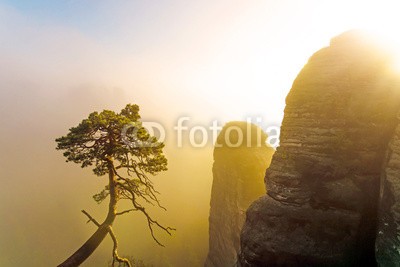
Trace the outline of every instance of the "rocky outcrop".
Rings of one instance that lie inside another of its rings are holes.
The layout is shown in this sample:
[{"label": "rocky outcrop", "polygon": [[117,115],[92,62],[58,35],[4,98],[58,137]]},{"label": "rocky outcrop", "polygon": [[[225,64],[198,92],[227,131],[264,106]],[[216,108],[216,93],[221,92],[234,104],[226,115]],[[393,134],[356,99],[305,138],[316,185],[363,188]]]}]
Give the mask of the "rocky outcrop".
[{"label": "rocky outcrop", "polygon": [[[275,153],[265,178],[267,193],[251,205],[247,212],[247,218],[241,234],[241,245],[240,262],[242,266],[369,266],[375,264],[375,245],[377,226],[380,181],[382,168],[389,142],[397,123],[396,113],[399,109],[400,100],[399,96],[400,88],[399,84],[390,71],[388,55],[380,50],[373,40],[360,32],[349,32],[332,39],[329,47],[324,48],[313,55],[295,80],[286,100],[285,116],[282,123],[280,146]],[[388,222],[390,226],[386,233],[397,231],[395,221],[398,216],[398,209],[399,188],[398,177],[391,175],[390,166],[399,167],[397,155],[391,154],[388,158],[383,195],[391,199],[383,201],[392,204],[383,208],[390,209]],[[392,148],[397,147],[397,139],[393,138]]]},{"label": "rocky outcrop", "polygon": [[240,233],[245,217],[245,211],[254,200],[263,195],[265,191],[263,179],[265,174],[265,170],[268,166],[273,154],[274,150],[265,144],[267,136],[260,127],[244,122],[232,122],[225,125],[218,137],[214,151],[213,180],[211,196],[209,223],[209,252],[205,264],[208,267],[232,267],[236,262],[239,249],[239,241]]},{"label": "rocky outcrop", "polygon": [[377,233],[376,250],[376,255],[379,265],[385,267],[395,267],[400,266],[400,125],[398,125],[392,138],[389,145],[386,156],[381,177],[380,204],[379,224]]}]

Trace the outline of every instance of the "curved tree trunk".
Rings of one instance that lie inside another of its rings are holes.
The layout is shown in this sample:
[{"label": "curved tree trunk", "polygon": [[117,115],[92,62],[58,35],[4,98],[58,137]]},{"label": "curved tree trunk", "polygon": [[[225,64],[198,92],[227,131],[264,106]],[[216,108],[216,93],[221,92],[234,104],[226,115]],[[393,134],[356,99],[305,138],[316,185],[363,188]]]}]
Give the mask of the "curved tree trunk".
[{"label": "curved tree trunk", "polygon": [[115,185],[116,183],[113,163],[112,159],[108,159],[109,183],[110,200],[108,213],[106,218],[102,224],[98,225],[98,229],[96,231],[77,251],[57,267],[74,267],[78,266],[84,262],[96,249],[102,242],[109,231],[109,226],[111,226],[116,216],[116,206],[117,202],[116,189]]},{"label": "curved tree trunk", "polygon": [[84,262],[95,250],[100,244],[108,233],[108,227],[103,225],[97,229],[97,230],[77,251],[66,260],[57,267],[74,267],[78,266]]}]

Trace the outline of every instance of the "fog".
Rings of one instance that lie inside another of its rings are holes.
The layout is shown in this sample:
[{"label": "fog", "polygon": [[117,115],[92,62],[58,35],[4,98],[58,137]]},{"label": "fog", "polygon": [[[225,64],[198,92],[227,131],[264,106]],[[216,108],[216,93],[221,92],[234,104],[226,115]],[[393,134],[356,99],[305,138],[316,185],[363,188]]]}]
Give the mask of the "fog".
[{"label": "fog", "polygon": [[[95,230],[95,225],[85,224],[86,219],[80,212],[81,208],[87,210],[99,220],[104,218],[107,209],[106,202],[98,206],[91,196],[101,190],[108,180],[103,177],[96,177],[89,171],[71,163],[67,164],[59,151],[55,150],[54,138],[64,134],[90,111],[108,107],[123,108],[123,103],[133,102],[133,98],[129,97],[120,90],[97,89],[96,93],[80,90],[56,99],[41,95],[40,90],[33,90],[30,96],[25,95],[20,87],[10,87],[14,93],[2,94],[3,107],[11,116],[1,116],[1,142],[2,152],[0,158],[2,174],[2,184],[0,198],[1,226],[2,230],[0,266],[54,266],[80,246]],[[119,218],[115,225],[115,230],[119,237],[121,254],[131,255],[156,264],[169,263],[173,266],[183,266],[190,261],[199,265],[205,255],[207,247],[207,225],[212,157],[211,146],[200,150],[177,149],[167,145],[166,154],[169,161],[169,171],[155,177],[154,181],[161,194],[160,199],[168,211],[162,212],[155,209],[151,212],[164,224],[178,229],[170,239],[162,232],[157,233],[167,248],[158,247],[152,239],[142,216],[134,214]],[[107,239],[90,259],[85,266],[105,266],[111,255],[111,242]],[[176,253],[185,253],[184,257]]]},{"label": "fog", "polygon": [[[85,209],[99,220],[103,219],[107,210],[106,202],[98,206],[91,197],[106,185],[107,180],[103,177],[96,177],[89,171],[71,163],[66,163],[60,151],[56,151],[54,139],[64,134],[93,111],[107,109],[118,111],[128,103],[135,103],[140,106],[143,121],[155,121],[162,124],[168,132],[165,152],[169,162],[169,171],[155,177],[154,181],[160,193],[161,203],[167,208],[167,212],[155,209],[151,212],[162,224],[177,228],[172,237],[168,237],[162,232],[155,233],[167,247],[161,248],[152,240],[143,216],[132,214],[120,218],[115,224],[115,230],[120,242],[120,253],[142,259],[157,266],[200,266],[207,252],[208,217],[209,199],[211,183],[212,149],[210,145],[202,149],[177,148],[171,135],[174,124],[181,110],[189,110],[183,106],[177,108],[173,89],[167,93],[142,84],[139,78],[136,83],[118,80],[121,74],[110,66],[101,67],[108,64],[116,66],[118,60],[108,57],[106,51],[100,51],[85,40],[78,41],[74,35],[74,43],[64,43],[59,39],[70,40],[71,36],[63,30],[56,29],[50,33],[33,32],[29,26],[20,28],[21,35],[9,32],[10,38],[21,38],[17,41],[23,48],[13,47],[7,43],[3,44],[1,55],[3,62],[0,74],[0,99],[1,103],[0,130],[0,163],[2,183],[0,191],[0,213],[1,219],[0,266],[55,266],[77,249],[95,230],[95,226],[87,223],[80,210]],[[107,238],[84,266],[106,266],[111,257],[112,242]],[[24,45],[21,39],[32,34],[37,36]]]},{"label": "fog", "polygon": [[[186,126],[210,126],[214,119],[221,125],[229,120],[245,120],[249,116],[260,116],[259,126],[279,126],[283,114],[284,100],[294,78],[312,52],[327,44],[331,37],[353,26],[359,26],[368,16],[353,22],[355,6],[341,15],[330,11],[333,6],[338,10],[347,10],[345,1],[337,5],[323,6],[319,1],[309,1],[293,8],[290,1],[223,1],[176,1],[170,3],[139,1],[110,2],[106,1],[62,1],[50,4],[43,1],[0,1],[0,192],[0,266],[55,266],[77,249],[96,229],[79,210],[84,209],[101,221],[107,210],[106,204],[97,205],[91,197],[106,185],[104,177],[95,177],[89,169],[82,169],[75,164],[67,163],[60,152],[55,150],[55,138],[65,135],[70,127],[75,126],[91,112],[106,109],[118,111],[128,103],[139,104],[143,120],[161,123],[166,129],[166,155],[169,161],[169,171],[153,177],[162,203],[168,211],[152,210],[155,218],[164,224],[178,229],[171,238],[161,231],[156,233],[166,247],[158,247],[151,238],[143,217],[138,214],[131,214],[117,219],[114,229],[120,241],[120,254],[133,256],[158,266],[201,266],[206,256],[208,245],[208,217],[212,175],[212,140],[210,136],[206,147],[196,148],[188,144],[188,130],[184,131],[185,146],[178,148],[174,127],[181,116],[189,116]],[[107,238],[83,266],[106,266],[111,257],[111,240]],[[339,15],[341,24],[332,25]],[[369,4],[371,12],[376,10]]]}]

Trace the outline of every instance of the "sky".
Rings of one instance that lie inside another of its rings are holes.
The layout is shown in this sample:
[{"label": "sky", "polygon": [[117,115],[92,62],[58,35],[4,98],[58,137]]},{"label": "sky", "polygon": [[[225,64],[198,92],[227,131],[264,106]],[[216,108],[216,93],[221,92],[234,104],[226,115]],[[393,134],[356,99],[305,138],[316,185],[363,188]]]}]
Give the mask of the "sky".
[{"label": "sky", "polygon": [[[165,254],[174,255],[192,240],[200,243],[190,249],[194,266],[200,266],[207,250],[207,224],[212,175],[212,146],[202,149],[176,148],[174,126],[181,116],[189,116],[188,126],[209,126],[213,120],[218,120],[221,124],[232,120],[245,120],[248,116],[261,118],[260,127],[279,126],[282,120],[286,96],[296,76],[312,54],[329,43],[331,38],[347,30],[358,28],[375,31],[396,42],[400,22],[398,1],[264,0],[172,0],[58,1],[20,1],[0,0],[0,159],[2,185],[0,189],[0,218],[7,218],[0,222],[0,237],[0,266],[53,266],[80,245],[94,229],[89,225],[85,225],[79,210],[86,207],[101,217],[105,210],[92,204],[91,196],[104,185],[89,173],[66,163],[55,147],[54,139],[64,134],[92,111],[105,109],[120,110],[128,103],[139,104],[143,120],[159,122],[166,126],[169,139],[166,149],[171,171],[160,177],[159,190],[170,212],[161,217],[181,229]],[[142,230],[139,244],[131,245],[140,257],[151,261],[151,255],[145,251],[156,249],[150,238]],[[110,243],[105,243],[93,257],[103,262],[109,252]],[[165,259],[173,266],[179,266],[177,258]],[[122,237],[122,243],[128,246],[133,241]],[[180,220],[178,214],[185,214],[186,220]]]},{"label": "sky", "polygon": [[[185,1],[181,0],[165,1],[0,1],[0,12],[1,54],[3,62],[7,62],[7,71],[16,75],[21,74],[21,64],[29,74],[46,83],[50,80],[65,81],[76,86],[87,85],[118,88],[137,95],[139,103],[150,103],[161,107],[175,117],[185,113],[204,121],[215,116],[222,121],[242,120],[248,116],[262,115],[266,124],[279,124],[283,114],[284,100],[293,80],[310,55],[319,48],[328,44],[331,37],[352,28],[380,29],[393,34],[398,21],[395,11],[397,6],[395,1],[241,1]],[[51,89],[55,94],[58,89],[56,83]],[[200,109],[203,114],[197,116]]]}]

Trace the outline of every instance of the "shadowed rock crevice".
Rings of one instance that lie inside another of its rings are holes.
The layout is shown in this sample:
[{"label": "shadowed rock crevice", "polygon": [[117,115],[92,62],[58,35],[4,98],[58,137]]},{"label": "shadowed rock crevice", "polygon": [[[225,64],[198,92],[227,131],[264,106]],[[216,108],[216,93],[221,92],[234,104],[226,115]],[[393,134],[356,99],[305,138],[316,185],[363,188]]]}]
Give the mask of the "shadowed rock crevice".
[{"label": "shadowed rock crevice", "polygon": [[[274,155],[265,177],[267,194],[252,204],[247,212],[247,218],[241,236],[241,248],[240,261],[243,266],[375,266],[375,245],[378,217],[379,190],[382,167],[390,139],[398,122],[396,117],[400,102],[400,86],[390,69],[390,56],[383,50],[368,36],[356,31],[351,31],[332,39],[330,46],[322,49],[313,55],[295,80],[286,100],[285,113],[281,129],[280,146]],[[396,194],[393,186],[386,186],[385,189]],[[390,183],[389,175],[386,184]]]}]

